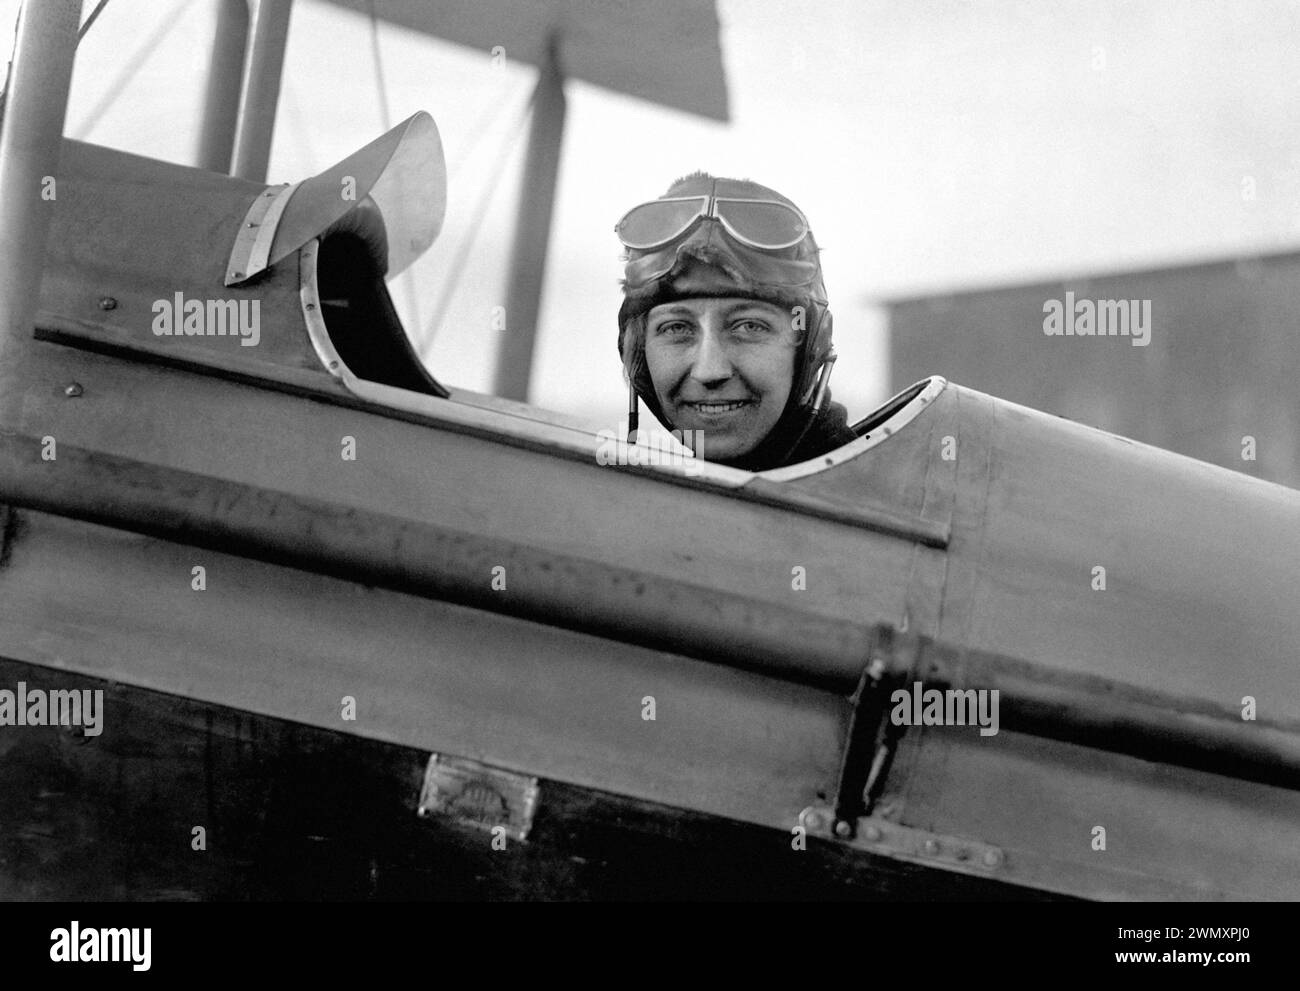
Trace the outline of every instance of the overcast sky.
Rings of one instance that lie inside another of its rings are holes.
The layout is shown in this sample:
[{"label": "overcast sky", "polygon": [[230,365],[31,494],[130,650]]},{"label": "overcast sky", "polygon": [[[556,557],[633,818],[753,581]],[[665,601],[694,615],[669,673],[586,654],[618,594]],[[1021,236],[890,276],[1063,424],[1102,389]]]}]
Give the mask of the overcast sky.
[{"label": "overcast sky", "polygon": [[[615,342],[621,264],[612,226],[620,214],[691,169],[751,177],[786,193],[805,209],[821,245],[840,355],[832,390],[856,418],[903,384],[887,381],[881,298],[1297,247],[1300,232],[1300,2],[1181,0],[1054,2],[955,0],[910,2],[719,0],[732,121],[706,121],[570,81],[568,123],[531,400],[611,426],[621,419],[624,397]],[[502,302],[525,130],[520,113],[535,74],[527,65],[492,66],[491,55],[381,24],[380,47],[393,124],[422,108],[438,121],[450,165],[448,219],[439,243],[391,291],[416,339],[432,334],[428,363],[436,377],[463,388],[489,390],[496,345],[491,309]],[[200,101],[215,18],[214,0],[113,0],[80,47],[67,126],[68,135],[177,162],[193,164]],[[293,181],[316,173],[383,131],[367,19],[313,0],[297,0],[269,180]],[[19,0],[0,0],[0,38],[6,50]],[[463,276],[448,288],[452,260],[467,252]]]}]

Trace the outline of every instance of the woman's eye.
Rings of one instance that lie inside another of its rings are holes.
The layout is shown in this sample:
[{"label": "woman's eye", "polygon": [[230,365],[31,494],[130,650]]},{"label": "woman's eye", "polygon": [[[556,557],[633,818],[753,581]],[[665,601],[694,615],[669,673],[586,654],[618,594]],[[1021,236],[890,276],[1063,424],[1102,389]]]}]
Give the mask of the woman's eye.
[{"label": "woman's eye", "polygon": [[683,336],[689,333],[691,329],[689,325],[681,321],[673,321],[660,325],[656,330],[656,335],[678,337]]},{"label": "woman's eye", "polygon": [[769,328],[765,323],[754,320],[742,320],[733,325],[733,330],[741,335],[750,337],[763,335],[769,332]]}]

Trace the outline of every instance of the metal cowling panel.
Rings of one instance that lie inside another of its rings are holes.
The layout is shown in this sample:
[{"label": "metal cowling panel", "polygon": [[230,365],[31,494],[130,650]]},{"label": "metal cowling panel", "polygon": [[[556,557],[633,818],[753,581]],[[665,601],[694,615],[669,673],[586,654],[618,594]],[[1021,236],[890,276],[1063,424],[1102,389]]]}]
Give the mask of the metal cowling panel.
[{"label": "metal cowling panel", "polygon": [[995,412],[985,533],[977,561],[955,550],[958,566],[978,569],[968,647],[1042,661],[1048,665],[1240,707],[1247,695],[1277,719],[1300,719],[1300,493],[995,399]]}]

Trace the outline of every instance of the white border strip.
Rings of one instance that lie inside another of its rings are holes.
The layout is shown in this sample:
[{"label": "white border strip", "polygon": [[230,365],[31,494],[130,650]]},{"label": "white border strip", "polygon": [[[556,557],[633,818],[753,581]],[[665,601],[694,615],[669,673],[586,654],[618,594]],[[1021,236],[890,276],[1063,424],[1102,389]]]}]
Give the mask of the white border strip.
[{"label": "white border strip", "polygon": [[[829,453],[801,463],[757,473],[759,477],[778,482],[792,480],[816,473],[851,460],[880,444],[911,422],[933,402],[948,384],[946,379],[940,376],[930,376],[925,389],[885,421],[875,427],[871,433]],[[897,398],[915,387],[915,383],[901,391],[881,406],[887,406]]]},{"label": "white border strip", "polygon": [[278,224],[290,200],[302,183],[275,187],[269,187],[255,199],[240,224],[227,266],[225,280],[225,286],[237,285],[255,276],[266,269]]}]

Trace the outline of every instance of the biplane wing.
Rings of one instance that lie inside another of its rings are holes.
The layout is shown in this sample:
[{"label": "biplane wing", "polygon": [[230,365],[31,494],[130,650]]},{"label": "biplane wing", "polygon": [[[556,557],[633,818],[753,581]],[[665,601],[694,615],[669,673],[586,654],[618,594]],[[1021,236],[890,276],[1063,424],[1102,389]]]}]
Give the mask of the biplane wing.
[{"label": "biplane wing", "polygon": [[470,0],[432,5],[422,0],[327,0],[366,16],[373,12],[384,21],[485,52],[499,48],[508,58],[543,68],[551,57],[549,42],[558,36],[564,39],[562,57],[565,74],[608,90],[719,121],[728,120],[727,88],[719,39],[720,26],[714,0],[670,0],[653,4],[599,0],[545,0],[523,4],[502,0]]}]

